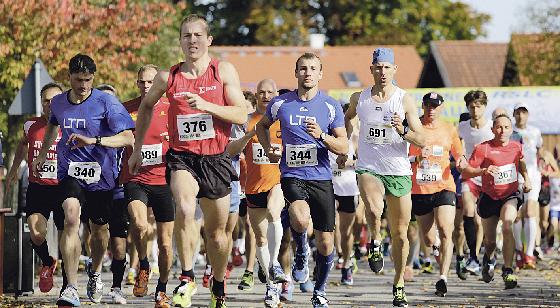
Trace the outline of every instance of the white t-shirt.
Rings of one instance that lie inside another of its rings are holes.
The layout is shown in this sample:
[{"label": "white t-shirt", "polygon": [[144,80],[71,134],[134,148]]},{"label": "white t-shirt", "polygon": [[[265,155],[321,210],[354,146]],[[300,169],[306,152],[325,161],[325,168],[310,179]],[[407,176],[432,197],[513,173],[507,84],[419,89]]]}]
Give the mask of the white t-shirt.
[{"label": "white t-shirt", "polygon": [[[333,175],[332,179],[334,191],[335,195],[340,196],[354,196],[359,195],[359,189],[357,184],[357,180],[354,166],[348,166],[343,169],[338,169],[338,165],[336,163],[337,155],[329,151],[329,157]],[[349,141],[349,148],[348,157],[353,159],[355,152],[353,142]]]},{"label": "white t-shirt", "polygon": [[514,131],[518,132],[522,136],[523,144],[523,149],[524,159],[528,168],[537,168],[538,163],[537,152],[538,148],[542,147],[543,143],[543,139],[540,130],[536,127],[527,125],[525,129],[521,129],[514,126]]},{"label": "white t-shirt", "polygon": [[560,178],[557,178],[551,177],[549,181],[550,185],[550,210],[559,211],[560,211]]},{"label": "white t-shirt", "polygon": [[470,121],[463,121],[458,124],[459,137],[463,140],[464,144],[466,158],[469,159],[473,151],[475,146],[483,142],[493,139],[494,135],[492,131],[492,121],[486,120],[485,125],[480,128],[476,128],[472,127]]}]

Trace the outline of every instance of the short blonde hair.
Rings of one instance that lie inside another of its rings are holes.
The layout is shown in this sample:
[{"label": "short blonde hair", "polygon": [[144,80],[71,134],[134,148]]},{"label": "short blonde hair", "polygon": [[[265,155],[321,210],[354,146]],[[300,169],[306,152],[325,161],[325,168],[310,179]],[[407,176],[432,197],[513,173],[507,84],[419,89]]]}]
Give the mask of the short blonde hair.
[{"label": "short blonde hair", "polygon": [[182,35],[182,28],[184,24],[189,23],[198,22],[202,22],[206,31],[206,33],[209,37],[210,33],[210,27],[205,17],[199,14],[191,14],[187,16],[181,21],[180,28],[179,27],[180,33],[180,38]]}]

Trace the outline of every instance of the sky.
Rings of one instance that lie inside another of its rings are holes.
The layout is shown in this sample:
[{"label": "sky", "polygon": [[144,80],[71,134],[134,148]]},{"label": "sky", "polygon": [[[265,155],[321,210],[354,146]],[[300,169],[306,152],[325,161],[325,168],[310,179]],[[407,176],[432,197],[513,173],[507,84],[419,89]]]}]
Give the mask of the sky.
[{"label": "sky", "polygon": [[486,27],[488,37],[479,39],[480,41],[495,42],[509,42],[511,32],[520,32],[520,29],[523,29],[523,25],[524,19],[518,17],[523,16],[523,8],[531,1],[525,0],[460,0],[461,2],[469,4],[472,7],[477,11],[486,13],[491,15],[492,19]]}]

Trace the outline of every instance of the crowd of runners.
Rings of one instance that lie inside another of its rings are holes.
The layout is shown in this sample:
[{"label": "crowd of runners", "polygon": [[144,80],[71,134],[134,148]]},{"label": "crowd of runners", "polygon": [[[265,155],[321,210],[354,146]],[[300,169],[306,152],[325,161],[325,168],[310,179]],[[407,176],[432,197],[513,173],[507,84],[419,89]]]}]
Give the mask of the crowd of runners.
[{"label": "crowd of runners", "polygon": [[[305,52],[294,64],[297,89],[278,89],[274,79],[259,80],[255,93],[241,90],[238,73],[232,64],[209,57],[208,51],[212,41],[206,19],[191,14],[180,24],[180,44],[185,61],[163,71],[152,65],[141,66],[136,83],[141,96],[122,104],[110,84],[93,88],[96,65],[91,57],[79,53],[69,61],[69,90],[55,83],[45,85],[41,92],[43,116],[27,120],[7,181],[7,188],[17,179],[17,168],[24,158],[29,162],[29,187],[27,191],[27,212],[32,246],[42,263],[39,284],[41,292],[50,292],[56,267],[62,266],[63,284],[57,306],[80,306],[77,277],[82,254],[88,254],[84,264],[88,277],[87,298],[97,304],[105,294],[116,304],[127,304],[122,283],[133,284],[134,297],[147,297],[150,278],[156,272],[155,307],[190,307],[199,286],[211,288],[210,307],[226,307],[225,284],[233,266],[247,265],[237,292],[249,292],[255,284],[254,271],[265,286],[264,307],[278,307],[282,301],[291,300],[294,285],[311,294],[312,307],[328,307],[327,279],[335,265],[342,285],[352,285],[359,259],[366,259],[372,272],[381,273],[390,254],[395,270],[392,291],[394,307],[408,307],[404,284],[412,279],[414,266],[428,273],[439,269],[439,278],[434,282],[435,296],[446,296],[453,255],[456,259],[455,272],[462,281],[473,275],[481,275],[484,282],[492,283],[498,262],[506,289],[515,288],[519,269],[534,269],[538,258],[543,257],[541,236],[550,248],[559,249],[560,177],[556,156],[543,150],[540,130],[527,124],[530,108],[523,103],[516,105],[512,114],[499,107],[490,119],[485,117],[488,100],[483,90],[470,90],[464,97],[467,110],[457,127],[441,119],[444,97],[432,91],[423,97],[421,117],[414,99],[393,82],[397,69],[391,48],[375,49],[370,67],[374,85],[352,95],[345,105],[319,90],[324,71],[319,56]],[[45,234],[51,211],[60,237],[60,256],[50,256]],[[113,279],[109,292],[100,276],[108,255]],[[169,280],[175,255],[181,268],[178,282]],[[205,272],[195,273],[194,266],[204,254]],[[549,193],[540,192],[542,185]]]}]

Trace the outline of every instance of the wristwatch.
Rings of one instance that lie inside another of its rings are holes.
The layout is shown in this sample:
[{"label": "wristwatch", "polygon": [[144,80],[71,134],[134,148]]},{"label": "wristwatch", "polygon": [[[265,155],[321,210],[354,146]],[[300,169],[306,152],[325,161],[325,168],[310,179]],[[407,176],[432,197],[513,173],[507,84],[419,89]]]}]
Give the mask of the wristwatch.
[{"label": "wristwatch", "polygon": [[101,144],[101,138],[103,137],[99,136],[97,136],[95,137],[96,141],[95,144],[96,146],[100,146]]},{"label": "wristwatch", "polygon": [[325,141],[326,137],[327,134],[324,132],[323,131],[320,135],[319,139],[317,140],[321,141]]},{"label": "wristwatch", "polygon": [[404,140],[406,135],[409,131],[409,127],[408,126],[404,126],[404,129],[402,134],[399,134]]}]

